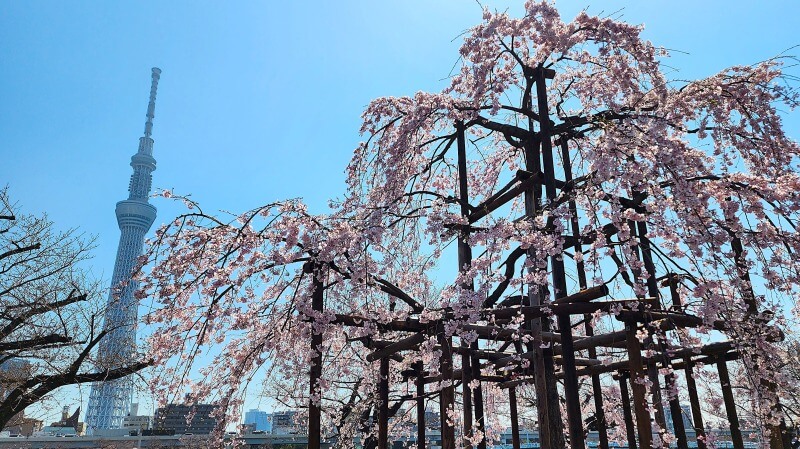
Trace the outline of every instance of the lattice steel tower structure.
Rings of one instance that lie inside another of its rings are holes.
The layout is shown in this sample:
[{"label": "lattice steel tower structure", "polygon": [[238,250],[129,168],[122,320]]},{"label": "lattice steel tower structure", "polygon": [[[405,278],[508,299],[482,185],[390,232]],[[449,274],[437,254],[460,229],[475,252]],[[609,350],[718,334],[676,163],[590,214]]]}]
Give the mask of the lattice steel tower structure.
[{"label": "lattice steel tower structure", "polygon": [[[134,361],[136,345],[136,323],[138,315],[138,303],[133,294],[138,284],[131,280],[132,271],[143,251],[144,238],[156,218],[156,208],[148,203],[152,180],[152,172],[157,166],[152,154],[154,141],[151,137],[157,88],[161,70],[152,68],[152,81],[144,131],[144,135],[139,140],[138,152],[130,159],[133,172],[130,181],[128,199],[117,203],[115,212],[121,233],[104,320],[104,329],[108,333],[98,346],[98,368],[113,368],[129,364]],[[123,417],[128,414],[132,395],[132,377],[127,377],[116,380],[92,384],[86,418],[87,426],[91,432],[99,430],[121,428]]]}]

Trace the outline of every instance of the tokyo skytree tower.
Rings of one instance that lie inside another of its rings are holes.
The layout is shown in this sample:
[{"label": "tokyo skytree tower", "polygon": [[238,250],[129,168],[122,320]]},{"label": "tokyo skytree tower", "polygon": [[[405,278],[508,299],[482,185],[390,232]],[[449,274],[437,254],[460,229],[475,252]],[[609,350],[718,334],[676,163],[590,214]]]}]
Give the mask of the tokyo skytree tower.
[{"label": "tokyo skytree tower", "polygon": [[[128,199],[117,203],[115,212],[121,233],[104,320],[104,329],[108,333],[99,343],[97,357],[99,368],[113,368],[132,363],[135,357],[136,341],[136,323],[138,315],[138,303],[133,294],[137,288],[137,283],[131,280],[132,271],[143,251],[144,238],[156,218],[156,208],[148,203],[152,180],[152,172],[156,167],[156,161],[152,155],[154,142],[151,137],[157,88],[161,70],[153,67],[150,94],[143,137],[139,139],[138,152],[130,159],[133,172],[130,181]],[[96,383],[92,385],[86,417],[87,426],[90,432],[106,429],[117,429],[122,427],[123,417],[129,413],[133,387],[132,378],[128,376],[117,380]]]}]

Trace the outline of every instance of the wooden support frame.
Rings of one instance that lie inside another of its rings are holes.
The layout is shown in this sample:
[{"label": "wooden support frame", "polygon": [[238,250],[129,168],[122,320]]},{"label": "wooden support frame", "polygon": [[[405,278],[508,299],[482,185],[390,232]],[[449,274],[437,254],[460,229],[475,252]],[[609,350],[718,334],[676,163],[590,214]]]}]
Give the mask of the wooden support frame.
[{"label": "wooden support frame", "polygon": [[[382,333],[381,341],[366,341],[368,362],[380,362],[377,411],[378,428],[377,449],[389,449],[388,421],[391,361],[403,362],[430,338],[435,338],[440,355],[439,375],[427,374],[418,360],[403,376],[415,379],[416,401],[418,449],[425,449],[425,384],[441,381],[439,396],[442,449],[456,449],[456,431],[448,418],[458,411],[455,388],[461,382],[464,447],[468,447],[472,431],[484,431],[483,388],[488,381],[508,389],[514,449],[520,448],[517,386],[531,383],[535,386],[541,449],[564,449],[564,441],[557,380],[563,379],[570,449],[583,449],[585,437],[579,398],[579,377],[589,375],[601,449],[609,449],[601,374],[622,371],[619,381],[630,449],[653,447],[652,418],[665,428],[666,417],[661,398],[659,366],[686,370],[695,431],[700,438],[697,449],[705,449],[703,422],[697,388],[691,374],[692,364],[710,361],[717,362],[727,410],[736,415],[725,362],[740,356],[728,342],[684,349],[670,348],[659,339],[674,330],[710,325],[701,318],[687,313],[678,296],[678,277],[673,273],[666,274],[673,305],[661,307],[657,273],[645,218],[628,221],[632,237],[639,240],[633,251],[646,271],[635,269],[630,284],[646,285],[648,298],[638,292],[636,300],[648,307],[618,310],[618,306],[632,300],[600,300],[610,294],[607,285],[588,286],[582,260],[574,258],[579,291],[569,294],[564,254],[545,254],[535,248],[514,248],[505,260],[505,279],[499,279],[467,323],[457,307],[425,310],[425,306],[386,281],[374,279],[376,287],[403,301],[408,306],[401,318],[386,322],[356,315],[336,314],[333,324],[357,327],[368,324]],[[445,228],[458,233],[458,272],[468,271],[473,262],[470,235],[482,230],[476,223],[523,195],[526,214],[519,220],[539,220],[545,210],[568,203],[571,215],[571,232],[563,236],[563,249],[583,254],[582,245],[592,243],[595,238],[624,238],[615,224],[608,224],[588,235],[581,235],[577,204],[572,194],[577,186],[590,179],[588,175],[573,180],[568,134],[549,120],[546,79],[554,77],[554,71],[541,66],[526,71],[525,110],[529,110],[528,129],[509,127],[521,131],[506,140],[524,153],[525,166],[505,185],[474,207],[470,205],[466,130],[471,123],[456,122],[455,134],[443,136],[458,149],[458,189],[446,202],[460,204],[461,219]],[[612,311],[624,325],[624,330],[595,335],[591,313]],[[511,297],[505,291],[515,271],[521,269],[537,275],[548,269],[552,277],[538,276],[543,285],[525,284]],[[321,375],[322,337],[312,331],[311,346],[315,351],[309,371],[312,397]],[[674,422],[678,449],[689,449],[678,399],[669,398],[669,412]],[[601,195],[601,201],[616,201],[623,207],[647,215],[646,193],[630,192],[631,199]],[[309,402],[309,449],[320,449],[320,404]],[[322,265],[309,264],[314,275],[312,310],[323,313]],[[601,348],[625,348],[629,360],[603,364]],[[560,146],[564,180],[557,180],[554,141]],[[664,375],[665,390],[673,390],[677,381],[674,373]],[[560,232],[551,217],[539,232]],[[462,281],[463,292],[475,293],[474,282]],[[459,338],[460,331],[474,332],[478,340]],[[726,331],[726,322],[710,322],[712,329]],[[651,337],[640,341],[636,333],[646,329]],[[461,369],[454,369],[454,355],[460,356]],[[740,248],[735,248],[737,265],[742,265]],[[524,254],[528,266],[514,266]],[[476,449],[486,449],[485,438],[477,442]],[[525,322],[521,328],[509,328],[507,324]],[[644,380],[652,382],[649,398]],[[429,321],[427,311],[433,311],[436,318]],[[643,349],[656,356],[643,357]],[[491,343],[503,346],[494,350]]]}]

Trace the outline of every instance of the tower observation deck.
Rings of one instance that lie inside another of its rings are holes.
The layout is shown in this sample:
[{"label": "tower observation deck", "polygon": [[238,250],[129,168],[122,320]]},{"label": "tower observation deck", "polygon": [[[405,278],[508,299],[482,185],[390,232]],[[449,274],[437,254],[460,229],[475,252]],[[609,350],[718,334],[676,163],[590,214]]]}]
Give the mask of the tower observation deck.
[{"label": "tower observation deck", "polygon": [[[104,329],[107,333],[98,346],[97,361],[101,368],[113,368],[134,362],[136,346],[136,325],[138,314],[138,301],[133,297],[138,283],[131,281],[132,271],[143,251],[144,238],[156,218],[156,208],[147,202],[151,191],[152,173],[156,167],[156,161],[153,157],[153,139],[151,138],[157,88],[161,70],[152,68],[152,81],[144,131],[144,135],[139,140],[138,151],[131,158],[133,173],[130,179],[128,198],[117,203],[115,212],[121,233],[104,319]],[[121,428],[123,417],[129,413],[133,387],[131,376],[111,381],[99,382],[92,384],[86,416],[87,427],[91,433],[100,430]]]}]

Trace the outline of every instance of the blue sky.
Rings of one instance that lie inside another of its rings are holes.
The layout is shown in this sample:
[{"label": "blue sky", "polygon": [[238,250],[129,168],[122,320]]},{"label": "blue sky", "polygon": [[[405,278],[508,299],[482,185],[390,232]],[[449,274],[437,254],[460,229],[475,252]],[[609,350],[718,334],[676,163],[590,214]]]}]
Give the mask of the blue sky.
[{"label": "blue sky", "polygon": [[[92,267],[94,275],[110,279],[119,234],[114,214],[114,203],[127,197],[130,157],[136,150],[145,119],[151,66],[162,68],[153,135],[158,168],[154,175],[154,186],[191,194],[207,210],[242,211],[279,198],[304,197],[314,211],[325,211],[327,199],[343,193],[345,164],[359,140],[360,113],[373,97],[442,89],[456,60],[461,33],[481,19],[481,6],[473,0],[300,1],[224,2],[198,1],[32,2],[0,1],[0,186],[7,184],[25,212],[47,212],[60,228],[76,227],[98,239]],[[607,1],[590,3],[586,1],[557,1],[563,17],[570,18],[583,8],[647,26],[643,36],[657,44],[679,51],[667,63],[676,70],[670,78],[689,79],[712,74],[728,66],[761,61],[799,44],[800,2],[688,1]],[[179,211],[167,201],[156,198],[160,224]],[[483,1],[484,6],[520,12],[522,1]],[[795,139],[800,135],[800,121],[796,115],[786,123]]]}]

